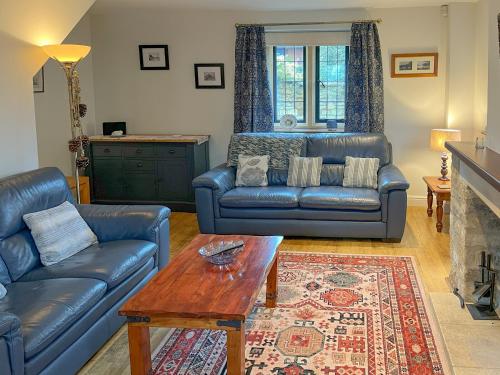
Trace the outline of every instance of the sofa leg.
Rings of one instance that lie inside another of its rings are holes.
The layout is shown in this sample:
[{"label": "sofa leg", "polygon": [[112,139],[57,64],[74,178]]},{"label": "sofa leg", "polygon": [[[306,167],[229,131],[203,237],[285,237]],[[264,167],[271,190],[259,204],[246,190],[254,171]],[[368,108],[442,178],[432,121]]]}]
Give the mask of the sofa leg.
[{"label": "sofa leg", "polygon": [[399,243],[401,242],[401,238],[383,238],[382,241],[386,243]]}]

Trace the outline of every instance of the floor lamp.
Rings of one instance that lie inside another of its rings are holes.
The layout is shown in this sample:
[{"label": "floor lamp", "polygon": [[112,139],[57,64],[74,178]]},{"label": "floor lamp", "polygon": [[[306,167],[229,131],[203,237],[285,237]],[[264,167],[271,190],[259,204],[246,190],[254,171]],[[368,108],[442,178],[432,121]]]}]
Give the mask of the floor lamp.
[{"label": "floor lamp", "polygon": [[80,195],[79,172],[80,168],[85,168],[89,165],[89,160],[85,153],[85,149],[89,143],[88,137],[84,135],[81,125],[80,118],[84,116],[86,111],[86,107],[80,104],[80,93],[79,78],[76,67],[81,60],[87,56],[90,51],[91,47],[83,45],[62,44],[60,45],[47,45],[42,47],[45,53],[51,58],[58,62],[64,71],[67,79],[69,99],[70,115],[72,138],[69,142],[69,150],[74,156],[74,169],[76,188],[77,202],[80,203]]}]

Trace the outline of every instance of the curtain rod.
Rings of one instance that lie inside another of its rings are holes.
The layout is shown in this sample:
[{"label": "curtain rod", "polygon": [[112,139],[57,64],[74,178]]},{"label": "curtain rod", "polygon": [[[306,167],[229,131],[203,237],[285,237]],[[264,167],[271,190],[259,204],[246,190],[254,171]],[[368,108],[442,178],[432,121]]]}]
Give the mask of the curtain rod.
[{"label": "curtain rod", "polygon": [[236,23],[234,27],[245,26],[262,26],[266,27],[275,26],[289,26],[312,25],[329,25],[338,24],[361,23],[368,23],[372,22],[377,23],[381,23],[383,19],[375,19],[371,20],[361,20],[339,21],[330,21],[308,22],[300,22],[278,23],[268,23],[248,24],[244,24]]}]

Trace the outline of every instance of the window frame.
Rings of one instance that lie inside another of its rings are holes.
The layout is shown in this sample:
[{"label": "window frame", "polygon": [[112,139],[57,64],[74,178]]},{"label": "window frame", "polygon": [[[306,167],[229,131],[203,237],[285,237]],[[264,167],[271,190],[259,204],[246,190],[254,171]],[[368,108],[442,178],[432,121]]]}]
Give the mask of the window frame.
[{"label": "window frame", "polygon": [[[307,124],[307,95],[308,92],[307,87],[308,66],[307,59],[307,46],[302,46],[303,50],[303,86],[304,90],[303,99],[303,121],[297,121],[297,123],[303,124]],[[272,46],[273,62],[273,121],[274,124],[279,124],[280,122],[277,116],[277,86],[277,63],[276,52],[277,46]],[[297,48],[298,46],[291,45],[287,46],[278,46],[280,47],[292,47]],[[301,82],[299,81],[293,81],[296,82]]]},{"label": "window frame", "polygon": [[[314,99],[315,111],[314,119],[316,124],[323,124],[327,122],[327,120],[335,120],[339,123],[345,123],[345,116],[341,119],[324,119],[320,118],[320,99],[319,101],[320,93],[320,57],[320,45],[315,46],[315,81],[315,87],[314,89],[315,95]],[[347,96],[348,69],[349,63],[349,58],[350,46],[346,44],[345,49],[345,89],[344,91],[345,95],[344,97],[346,102]],[[345,101],[344,104],[345,107]]]}]

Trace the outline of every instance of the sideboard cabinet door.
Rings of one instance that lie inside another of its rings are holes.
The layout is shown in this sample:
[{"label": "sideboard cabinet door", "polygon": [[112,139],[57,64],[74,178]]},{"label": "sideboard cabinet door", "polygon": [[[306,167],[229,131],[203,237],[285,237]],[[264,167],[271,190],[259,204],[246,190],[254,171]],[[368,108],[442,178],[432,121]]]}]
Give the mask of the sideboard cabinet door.
[{"label": "sideboard cabinet door", "polygon": [[124,195],[124,185],[122,165],[122,160],[110,158],[108,159],[93,159],[93,191],[94,199],[101,200],[109,200],[122,199]]},{"label": "sideboard cabinet door", "polygon": [[187,162],[184,160],[162,160],[158,162],[158,195],[160,200],[170,200],[187,201],[189,197],[191,189]]}]

